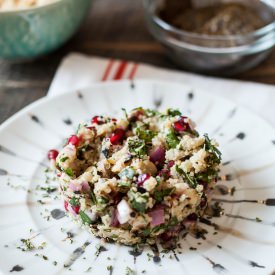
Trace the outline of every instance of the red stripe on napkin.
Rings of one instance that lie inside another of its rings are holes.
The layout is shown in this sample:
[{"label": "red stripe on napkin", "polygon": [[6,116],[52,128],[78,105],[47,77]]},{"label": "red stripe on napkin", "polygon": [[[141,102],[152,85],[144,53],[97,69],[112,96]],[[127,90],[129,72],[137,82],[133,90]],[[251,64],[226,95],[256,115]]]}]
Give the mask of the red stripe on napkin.
[{"label": "red stripe on napkin", "polygon": [[136,63],[134,64],[133,64],[132,68],[129,74],[129,77],[128,77],[131,81],[133,79],[136,73],[138,68],[138,64]]},{"label": "red stripe on napkin", "polygon": [[123,61],[122,60],[118,67],[115,75],[113,79],[113,80],[117,80],[121,79],[126,68],[127,64],[127,62]]},{"label": "red stripe on napkin", "polygon": [[106,81],[109,75],[111,70],[114,63],[114,60],[111,60],[109,61],[104,73],[102,78],[101,81]]}]

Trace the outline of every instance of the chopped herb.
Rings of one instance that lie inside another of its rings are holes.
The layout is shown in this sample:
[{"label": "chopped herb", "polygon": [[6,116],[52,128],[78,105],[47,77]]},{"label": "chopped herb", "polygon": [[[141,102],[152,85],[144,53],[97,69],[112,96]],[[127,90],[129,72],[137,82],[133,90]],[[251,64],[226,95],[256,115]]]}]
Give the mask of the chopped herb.
[{"label": "chopped herb", "polygon": [[158,202],[160,202],[164,200],[162,199],[166,196],[170,195],[175,188],[169,188],[161,190],[156,190],[153,195],[155,200]]},{"label": "chopped herb", "polygon": [[42,255],[42,257],[44,260],[48,260],[48,257],[44,255]]},{"label": "chopped herb", "polygon": [[110,265],[108,267],[107,265],[107,270],[111,272],[113,271],[113,267],[114,266]]},{"label": "chopped herb", "polygon": [[148,227],[147,229],[143,230],[144,237],[145,236],[146,236],[150,235],[151,231]]},{"label": "chopped herb", "polygon": [[126,272],[125,275],[134,275],[135,273],[135,271],[131,269],[131,268],[127,266],[126,268]]},{"label": "chopped herb", "polygon": [[92,269],[92,267],[90,267],[84,272],[90,272]]},{"label": "chopped herb", "polygon": [[92,223],[92,221],[86,213],[85,215],[85,212],[81,210],[80,209],[79,214],[81,219],[84,224],[88,224],[88,225]]},{"label": "chopped herb", "polygon": [[146,115],[149,117],[155,116],[160,114],[157,110],[147,109],[144,110]]},{"label": "chopped herb", "polygon": [[140,128],[136,128],[136,134],[138,137],[146,142],[151,142],[153,138],[157,135],[157,132],[156,132],[149,130],[143,130]]},{"label": "chopped herb", "polygon": [[216,147],[212,145],[211,141],[208,136],[207,134],[204,135],[205,139],[205,150],[213,154],[213,161],[214,163],[218,163],[219,164],[221,160],[221,153]]},{"label": "chopped herb", "polygon": [[258,217],[256,217],[256,222],[262,222],[262,220]]},{"label": "chopped herb", "polygon": [[132,202],[131,200],[131,204],[132,208],[136,210],[141,213],[144,213],[146,209],[146,202],[139,202],[135,200],[133,200]]},{"label": "chopped herb", "polygon": [[62,158],[61,157],[60,162],[64,162],[68,159],[69,159],[67,156]]},{"label": "chopped herb", "polygon": [[22,245],[23,246],[20,246],[16,247],[22,251],[30,251],[35,249],[36,248],[33,244],[30,239],[21,239]]},{"label": "chopped herb", "polygon": [[75,197],[74,197],[69,201],[70,205],[75,206],[79,206],[79,199]]},{"label": "chopped herb", "polygon": [[142,270],[141,274],[142,272],[143,274],[146,273],[146,270]]},{"label": "chopped herb", "polygon": [[173,129],[170,129],[167,135],[166,136],[166,141],[170,149],[171,148],[176,148],[180,141],[176,135]]},{"label": "chopped herb", "polygon": [[144,156],[146,154],[147,150],[146,145],[144,140],[137,139],[133,138],[131,138],[128,140],[128,144],[129,150],[132,155],[136,155],[140,157]]},{"label": "chopped herb", "polygon": [[46,247],[47,243],[46,242],[42,242],[37,248],[42,250],[43,249]]},{"label": "chopped herb", "polygon": [[195,188],[196,188],[197,184],[198,184],[196,178],[191,176],[187,173],[182,170],[177,164],[176,167],[175,167],[178,174],[183,175],[185,179],[189,185],[190,187]]},{"label": "chopped herb", "polygon": [[128,121],[128,114],[125,108],[121,108],[122,112],[123,111],[126,118]]},{"label": "chopped herb", "polygon": [[175,109],[170,109],[170,107],[167,111],[168,115],[173,117],[177,116],[181,116],[182,114],[179,110]]},{"label": "chopped herb", "polygon": [[53,265],[56,266],[58,264],[57,261],[53,261]]},{"label": "chopped herb", "polygon": [[68,176],[73,177],[74,175],[74,173],[72,169],[71,168],[67,168],[66,170],[65,168],[65,172]]},{"label": "chopped herb", "polygon": [[210,182],[214,179],[216,179],[218,175],[218,171],[217,171],[213,169],[208,169],[207,171],[199,173],[196,175],[196,179],[199,181],[206,182]]},{"label": "chopped herb", "polygon": [[190,250],[197,250],[197,248],[193,247],[189,247]]},{"label": "chopped herb", "polygon": [[104,205],[108,203],[109,201],[107,198],[103,197],[99,197],[97,200],[98,204],[102,204],[101,205],[103,204]]},{"label": "chopped herb", "polygon": [[98,204],[97,203],[97,200],[95,195],[93,191],[93,189],[90,194],[91,195],[91,199],[94,205]]}]

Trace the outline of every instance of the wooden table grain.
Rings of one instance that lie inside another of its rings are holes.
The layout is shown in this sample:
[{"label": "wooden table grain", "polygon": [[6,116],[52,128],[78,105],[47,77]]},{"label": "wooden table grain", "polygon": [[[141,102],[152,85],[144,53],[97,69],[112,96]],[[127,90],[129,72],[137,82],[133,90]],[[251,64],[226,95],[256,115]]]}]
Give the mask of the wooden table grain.
[{"label": "wooden table grain", "polygon": [[[47,56],[30,62],[20,63],[13,63],[0,61],[0,123],[25,106],[34,101],[46,95],[48,89],[55,72],[62,58],[71,51],[81,52],[86,54],[106,57],[110,57],[148,63],[155,65],[173,69],[179,68],[169,60],[161,46],[154,39],[148,31],[145,23],[141,0],[130,1],[124,0],[94,0],[91,8],[87,17],[74,37],[64,46],[55,52]],[[253,81],[270,84],[275,84],[275,49],[272,54],[258,67],[236,76],[233,78],[244,80]]]}]

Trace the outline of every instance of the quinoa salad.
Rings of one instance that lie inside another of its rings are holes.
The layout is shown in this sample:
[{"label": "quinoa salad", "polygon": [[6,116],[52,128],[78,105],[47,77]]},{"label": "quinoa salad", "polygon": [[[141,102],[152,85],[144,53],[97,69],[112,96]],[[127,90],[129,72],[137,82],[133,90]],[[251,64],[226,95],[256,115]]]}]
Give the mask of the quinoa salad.
[{"label": "quinoa salad", "polygon": [[196,222],[204,213],[210,200],[211,191],[217,182],[221,155],[217,142],[206,135],[199,135],[193,122],[179,111],[174,109],[168,109],[163,112],[139,107],[129,112],[124,111],[124,116],[119,119],[103,116],[94,116],[89,123],[80,123],[76,133],[70,137],[61,151],[50,150],[48,156],[56,170],[59,179],[61,196],[64,202],[64,206],[69,216],[86,228],[97,237],[127,245],[165,243],[175,241],[191,230]]}]

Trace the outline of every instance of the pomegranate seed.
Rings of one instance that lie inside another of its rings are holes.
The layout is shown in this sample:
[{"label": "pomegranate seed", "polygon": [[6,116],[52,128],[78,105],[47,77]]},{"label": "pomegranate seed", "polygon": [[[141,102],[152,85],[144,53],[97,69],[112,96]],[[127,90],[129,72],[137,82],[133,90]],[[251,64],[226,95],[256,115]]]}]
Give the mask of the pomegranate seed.
[{"label": "pomegranate seed", "polygon": [[64,207],[67,212],[68,210],[68,201],[64,201]]},{"label": "pomegranate seed", "polygon": [[101,118],[100,116],[94,116],[91,121],[92,123],[100,125],[104,123]]},{"label": "pomegranate seed", "polygon": [[59,153],[57,150],[53,149],[51,150],[49,150],[47,156],[49,160],[55,160],[57,157]]},{"label": "pomegranate seed", "polygon": [[190,127],[188,123],[185,122],[185,119],[188,117],[181,117],[179,120],[173,123],[173,127],[175,130],[175,131],[179,132],[183,132],[187,130]]},{"label": "pomegranate seed", "polygon": [[79,144],[80,140],[78,136],[74,135],[73,135],[69,138],[68,143],[69,143],[75,146],[77,146]]},{"label": "pomegranate seed", "polygon": [[173,167],[175,163],[176,162],[172,160],[167,162],[169,163],[167,164],[169,168]]},{"label": "pomegranate seed", "polygon": [[125,135],[125,131],[122,129],[116,129],[112,134],[110,138],[110,142],[114,145],[116,145],[120,143],[123,139]]},{"label": "pomegranate seed", "polygon": [[189,215],[188,214],[187,219],[189,221],[195,221],[199,218],[198,217],[196,213],[193,213]]},{"label": "pomegranate seed", "polygon": [[116,118],[112,118],[111,120],[112,122],[116,122],[118,120]]},{"label": "pomegranate seed", "polygon": [[148,174],[142,174],[138,176],[137,183],[138,186],[143,186],[143,183],[150,178],[150,175]]},{"label": "pomegranate seed", "polygon": [[71,206],[71,207],[76,214],[79,214],[80,208],[80,206]]}]

